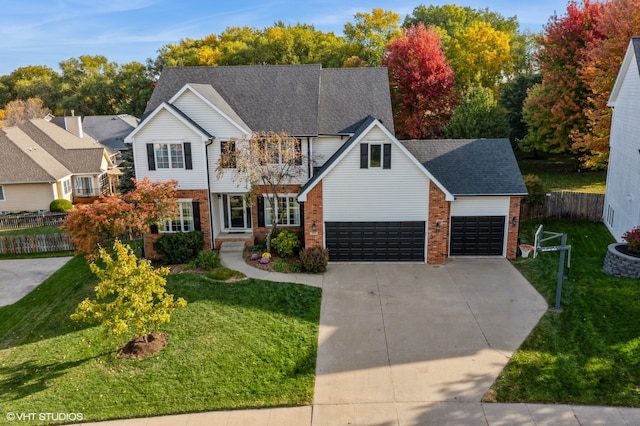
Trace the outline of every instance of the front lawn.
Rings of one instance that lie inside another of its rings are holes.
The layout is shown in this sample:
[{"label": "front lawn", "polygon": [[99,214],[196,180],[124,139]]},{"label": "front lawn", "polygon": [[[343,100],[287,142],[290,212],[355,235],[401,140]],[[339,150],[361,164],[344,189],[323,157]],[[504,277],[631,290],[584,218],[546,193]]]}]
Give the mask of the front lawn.
[{"label": "front lawn", "polygon": [[[601,271],[607,247],[613,240],[603,223],[555,220],[543,222],[547,231],[567,233],[572,250],[570,277],[564,282],[560,313],[554,310],[559,252],[541,253],[537,259],[518,259],[513,263],[547,300],[551,308],[513,357],[494,384],[499,402],[543,402],[640,407],[640,280],[610,277]],[[522,242],[533,243],[533,234],[539,223],[523,223],[521,230]],[[544,245],[559,245],[559,240]]]},{"label": "front lawn", "polygon": [[[96,281],[82,257],[76,257],[21,301],[0,310],[0,413],[31,413],[82,413],[85,421],[226,409],[302,405],[311,403],[313,394],[321,289],[301,285],[252,280],[225,283],[190,273],[171,274],[168,278],[167,292],[187,299],[188,307],[174,311],[171,322],[162,329],[169,334],[168,346],[152,357],[139,361],[118,358],[115,351],[118,345],[102,339],[101,329],[72,322],[68,317],[82,299],[92,294]],[[118,343],[122,344],[128,339],[124,336]],[[23,420],[21,424],[35,424]]]}]

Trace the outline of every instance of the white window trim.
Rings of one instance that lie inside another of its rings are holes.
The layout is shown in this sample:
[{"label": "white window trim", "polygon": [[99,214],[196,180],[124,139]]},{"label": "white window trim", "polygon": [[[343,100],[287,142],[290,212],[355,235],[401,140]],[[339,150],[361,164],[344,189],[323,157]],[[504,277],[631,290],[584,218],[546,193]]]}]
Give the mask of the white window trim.
[{"label": "white window trim", "polygon": [[[175,201],[178,203],[178,217],[173,219],[167,219],[158,225],[158,233],[169,233],[190,232],[195,230],[194,216],[193,207],[193,199],[179,199]],[[191,211],[191,222],[190,229],[185,229],[185,226],[183,214],[182,204],[189,204]],[[180,220],[180,230],[174,229],[166,230],[167,227],[173,228],[173,222]]]},{"label": "white window trim", "polygon": [[[287,223],[278,223],[278,226],[289,227],[297,227],[301,226],[302,219],[300,216],[300,205],[296,199],[297,194],[278,194],[277,197],[278,199],[286,197],[288,199],[287,206],[287,212],[285,216]],[[271,209],[271,205],[266,198],[272,198],[272,194],[262,194],[265,199],[264,204],[264,220],[265,226],[272,226],[272,217],[278,216],[278,210],[279,202],[275,204],[276,211],[274,216],[273,212],[271,216],[267,214],[267,211]],[[296,215],[298,223],[289,223],[290,211],[290,200],[298,204],[297,215]]]},{"label": "white window trim", "polygon": [[[157,141],[153,142],[154,152],[154,158],[156,170],[166,170],[171,169],[178,170],[182,170],[186,169],[186,162],[184,150],[184,142],[179,142],[173,141],[161,142]],[[180,147],[181,162],[182,166],[180,167],[173,167],[172,154],[171,146],[173,145],[181,146]],[[167,167],[160,166],[158,159],[158,152],[157,148],[159,144],[165,147],[167,151],[167,155],[168,165]]]}]

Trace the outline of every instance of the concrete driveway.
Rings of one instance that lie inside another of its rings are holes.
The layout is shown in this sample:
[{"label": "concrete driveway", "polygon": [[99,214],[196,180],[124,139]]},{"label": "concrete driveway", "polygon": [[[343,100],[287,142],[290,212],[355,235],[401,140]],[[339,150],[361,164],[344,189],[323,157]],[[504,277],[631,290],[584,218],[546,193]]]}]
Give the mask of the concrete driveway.
[{"label": "concrete driveway", "polygon": [[[332,264],[324,277],[313,417],[313,425],[331,424],[340,418],[355,420],[359,424],[396,424],[402,419],[433,421],[439,419],[444,423],[455,423],[457,418],[484,420],[485,415],[479,402],[512,355],[548,308],[546,302],[506,259],[449,259],[445,267],[420,264]],[[476,404],[446,404],[472,401]],[[469,410],[478,411],[460,413],[455,410]]]},{"label": "concrete driveway", "polygon": [[69,261],[72,257],[55,257],[51,258],[0,260],[0,306],[4,306],[12,304],[16,302],[25,296],[39,285],[47,278]]}]

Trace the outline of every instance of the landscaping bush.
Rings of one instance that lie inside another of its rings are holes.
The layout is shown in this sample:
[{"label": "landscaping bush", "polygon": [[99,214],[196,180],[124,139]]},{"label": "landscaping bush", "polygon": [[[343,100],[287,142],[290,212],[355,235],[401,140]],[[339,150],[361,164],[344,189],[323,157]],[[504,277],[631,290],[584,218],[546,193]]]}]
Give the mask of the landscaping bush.
[{"label": "landscaping bush", "polygon": [[635,253],[640,254],[640,227],[636,227],[631,230],[624,233],[621,237],[627,242],[627,248],[630,253]]},{"label": "landscaping bush", "polygon": [[329,259],[329,254],[328,249],[324,249],[320,247],[312,247],[310,248],[306,248],[300,251],[300,260],[301,260],[303,269],[308,272],[314,273],[318,273],[325,272]]},{"label": "landscaping bush", "polygon": [[171,233],[163,234],[159,239],[154,242],[153,246],[160,258],[161,263],[166,264],[180,264],[187,263],[194,259],[202,249],[204,242],[204,237],[202,231],[193,231],[184,233]]},{"label": "landscaping bush", "polygon": [[300,247],[300,241],[297,235],[293,232],[289,230],[283,229],[278,233],[276,237],[271,240],[271,245],[281,257],[289,257],[293,256],[295,250]]},{"label": "landscaping bush", "polygon": [[71,201],[70,201],[66,199],[56,199],[51,202],[49,206],[49,210],[52,212],[67,212],[73,209],[73,205],[72,205]]},{"label": "landscaping bush", "polygon": [[523,202],[529,204],[540,204],[544,201],[546,194],[546,189],[542,180],[538,175],[529,174],[522,177],[527,189],[529,195],[523,198]]},{"label": "landscaping bush", "polygon": [[273,269],[278,272],[287,272],[288,268],[287,262],[283,259],[278,259],[273,265]]},{"label": "landscaping bush", "polygon": [[190,266],[194,268],[201,268],[207,270],[211,270],[221,266],[221,261],[219,255],[217,251],[200,251],[195,259],[190,262]]}]

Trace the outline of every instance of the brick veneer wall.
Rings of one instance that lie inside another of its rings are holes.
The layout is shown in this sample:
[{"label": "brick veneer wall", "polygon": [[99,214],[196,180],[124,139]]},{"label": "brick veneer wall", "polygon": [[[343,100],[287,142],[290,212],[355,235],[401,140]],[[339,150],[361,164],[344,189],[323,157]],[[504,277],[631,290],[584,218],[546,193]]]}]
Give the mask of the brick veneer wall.
[{"label": "brick veneer wall", "polygon": [[[305,211],[304,226],[304,246],[308,248],[313,247],[323,247],[324,235],[323,208],[323,182],[319,181],[316,185],[307,195],[307,200],[304,207]],[[314,221],[316,225],[316,233],[311,234]]]},{"label": "brick veneer wall", "polygon": [[[177,199],[193,199],[191,200],[199,203],[201,230],[203,232],[204,240],[204,250],[208,251],[212,249],[211,232],[211,224],[209,208],[209,200],[208,191],[206,190],[177,190]],[[160,233],[152,234],[150,233],[144,236],[144,241],[145,257],[149,259],[158,259],[159,257],[152,246],[154,242],[164,234]]]},{"label": "brick veneer wall", "polygon": [[[258,208],[257,197],[260,197],[269,192],[264,186],[256,186],[254,189],[253,199],[251,212],[252,218],[252,224],[253,234],[257,242],[258,241],[264,241],[272,226],[258,227]],[[300,185],[283,185],[282,190],[278,193],[285,194],[297,194],[300,189]],[[286,229],[296,233],[301,237],[302,228],[299,226],[284,226],[280,225],[277,229]],[[300,220],[303,220],[302,216]]]},{"label": "brick veneer wall", "polygon": [[[449,232],[450,202],[446,201],[444,193],[432,182],[430,182],[429,193],[429,204],[427,238],[427,264],[444,264],[448,255]],[[439,231],[436,229],[439,222]]]},{"label": "brick veneer wall", "polygon": [[[507,218],[507,225],[508,229],[506,253],[506,259],[515,259],[517,256],[518,243],[519,223],[520,208],[521,202],[521,197],[510,197],[510,204],[509,215]],[[516,219],[514,226],[512,221],[515,216]]]}]

